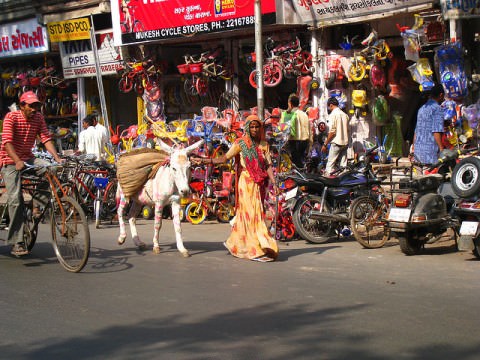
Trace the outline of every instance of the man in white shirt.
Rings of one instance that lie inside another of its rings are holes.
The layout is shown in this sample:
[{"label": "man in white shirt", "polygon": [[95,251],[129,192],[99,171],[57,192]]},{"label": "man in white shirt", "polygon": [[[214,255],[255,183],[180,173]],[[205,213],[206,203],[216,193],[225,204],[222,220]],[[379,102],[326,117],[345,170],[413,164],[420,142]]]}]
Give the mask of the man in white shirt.
[{"label": "man in white shirt", "polygon": [[327,145],[331,143],[329,151],[328,158],[324,176],[331,175],[334,170],[334,167],[338,161],[340,167],[346,167],[347,163],[347,152],[349,140],[349,116],[338,107],[339,103],[335,97],[330,97],[327,102],[327,107],[329,114],[329,123],[330,129],[326,140],[322,148],[322,152],[327,152]]},{"label": "man in white shirt", "polygon": [[78,153],[92,154],[96,156],[96,160],[103,160],[104,147],[106,143],[106,138],[98,131],[94,128],[95,119],[95,115],[89,115],[83,119],[83,126],[84,130],[80,132],[79,136],[78,149]]},{"label": "man in white shirt", "polygon": [[95,130],[99,133],[102,138],[102,144],[103,142],[102,151],[102,157],[104,158],[108,157],[106,155],[105,147],[108,142],[109,138],[108,130],[105,126],[98,122],[98,115],[95,115],[94,120],[94,124]]}]

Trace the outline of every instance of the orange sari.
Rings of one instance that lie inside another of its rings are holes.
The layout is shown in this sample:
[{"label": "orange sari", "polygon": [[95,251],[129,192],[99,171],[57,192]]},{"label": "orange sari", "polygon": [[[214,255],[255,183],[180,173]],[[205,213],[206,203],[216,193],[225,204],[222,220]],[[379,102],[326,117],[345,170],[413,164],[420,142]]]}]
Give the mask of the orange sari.
[{"label": "orange sari", "polygon": [[[230,253],[234,256],[240,258],[253,259],[265,256],[275,259],[278,255],[278,246],[276,241],[270,234],[265,223],[265,215],[260,185],[256,183],[245,168],[245,161],[239,145],[235,143],[227,154],[227,159],[231,158],[237,154],[240,154],[240,162],[243,168],[240,174],[237,187],[238,195],[238,200],[236,214],[231,233],[225,244]],[[266,142],[262,141],[258,146],[268,164],[270,164],[269,150]]]}]

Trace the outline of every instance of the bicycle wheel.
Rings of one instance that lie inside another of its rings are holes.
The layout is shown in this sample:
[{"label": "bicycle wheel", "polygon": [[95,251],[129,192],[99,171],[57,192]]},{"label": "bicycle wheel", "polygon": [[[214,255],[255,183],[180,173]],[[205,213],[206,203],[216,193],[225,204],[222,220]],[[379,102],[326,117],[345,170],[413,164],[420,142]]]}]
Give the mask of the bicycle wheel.
[{"label": "bicycle wheel", "polygon": [[[298,200],[295,206],[293,214],[293,222],[298,233],[302,238],[312,243],[324,243],[328,241],[330,237],[332,237],[334,233],[334,225],[329,221],[315,220],[310,218],[310,211],[314,209],[320,209],[320,205],[323,199],[319,196],[313,195],[308,195]],[[323,211],[327,213],[331,212],[327,203],[324,203],[323,207]]]},{"label": "bicycle wheel", "polygon": [[366,75],[366,69],[365,64],[362,63],[358,61],[354,61],[351,65],[348,70],[348,74],[351,79],[356,82],[360,81],[364,79]]},{"label": "bicycle wheel", "polygon": [[196,79],[195,86],[198,95],[203,96],[204,96],[207,94],[208,90],[208,81],[204,78],[200,77]]},{"label": "bicycle wheel", "polygon": [[226,223],[229,222],[234,215],[234,208],[232,204],[227,200],[223,200],[219,202],[219,207],[217,211],[217,220],[222,223]]},{"label": "bicycle wheel", "polygon": [[106,189],[104,193],[102,205],[102,220],[111,220],[115,215],[117,211],[118,205],[116,196],[118,183],[115,179],[108,184]]},{"label": "bicycle wheel", "polygon": [[196,202],[191,202],[187,207],[185,211],[186,213],[186,217],[189,222],[195,225],[200,224],[206,219],[207,214],[207,210],[200,204]]},{"label": "bicycle wheel", "polygon": [[258,84],[257,86],[259,76],[256,70],[252,70],[249,76],[249,82],[252,87],[256,89],[257,87],[258,89]]},{"label": "bicycle wheel", "polygon": [[138,32],[144,32],[145,30],[144,26],[143,25],[140,20],[135,20],[133,26],[133,32],[137,33]]},{"label": "bicycle wheel", "polygon": [[80,205],[72,198],[67,196],[61,199],[61,208],[58,203],[54,203],[51,213],[52,244],[56,255],[60,263],[67,271],[74,272],[78,272],[82,270],[88,260],[90,248],[90,237],[87,219]]},{"label": "bicycle wheel", "polygon": [[283,79],[283,72],[282,68],[278,63],[270,64],[266,63],[268,64],[264,65],[263,72],[263,77],[264,85],[267,87],[274,87],[280,84],[280,83]]},{"label": "bicycle wheel", "polygon": [[184,82],[184,90],[187,95],[193,96],[198,95],[198,93],[194,83],[192,79],[190,78],[186,78]]},{"label": "bicycle wheel", "polygon": [[23,237],[25,245],[28,251],[30,252],[33,248],[35,244],[38,232],[38,224],[34,222],[33,218],[32,217],[32,210],[31,206],[29,207],[26,206],[25,209],[26,209],[26,213],[24,217],[24,235]]},{"label": "bicycle wheel", "polygon": [[385,208],[384,204],[368,196],[361,196],[353,201],[350,208],[351,220],[351,229],[356,240],[364,247],[370,249],[382,247],[389,238],[389,230],[386,226],[385,217]]},{"label": "bicycle wheel", "polygon": [[122,76],[118,83],[119,89],[122,93],[128,93],[133,89],[134,83],[128,76]]}]

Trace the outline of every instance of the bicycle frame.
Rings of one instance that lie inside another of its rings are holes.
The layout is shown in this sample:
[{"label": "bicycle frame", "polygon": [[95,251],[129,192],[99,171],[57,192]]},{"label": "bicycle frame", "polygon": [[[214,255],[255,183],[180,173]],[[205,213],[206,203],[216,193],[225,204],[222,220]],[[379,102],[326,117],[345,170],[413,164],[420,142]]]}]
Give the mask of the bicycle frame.
[{"label": "bicycle frame", "polygon": [[[22,192],[24,198],[29,195],[25,202],[24,225],[24,235],[23,240],[27,249],[31,251],[37,238],[39,224],[45,217],[49,209],[51,213],[50,223],[52,235],[51,242],[56,256],[61,265],[69,272],[80,272],[88,261],[90,246],[90,236],[85,215],[78,203],[68,195],[68,191],[61,183],[56,174],[56,170],[52,169],[62,165],[32,165],[26,164],[26,168],[21,172]],[[39,199],[40,194],[46,195],[47,201],[39,214],[33,214],[33,203],[35,199]],[[37,169],[46,169],[40,176],[38,173],[32,174],[25,172]],[[6,205],[3,210],[1,223],[6,212]],[[43,189],[41,184],[49,185]]]}]

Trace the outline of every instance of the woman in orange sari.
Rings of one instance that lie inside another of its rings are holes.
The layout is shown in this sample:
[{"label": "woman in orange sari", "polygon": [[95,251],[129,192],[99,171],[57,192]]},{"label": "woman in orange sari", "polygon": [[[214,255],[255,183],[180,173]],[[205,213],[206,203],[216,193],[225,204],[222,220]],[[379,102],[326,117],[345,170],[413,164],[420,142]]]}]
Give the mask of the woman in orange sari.
[{"label": "woman in orange sari", "polygon": [[241,168],[237,186],[238,199],[235,219],[230,236],[224,244],[233,256],[262,262],[274,261],[278,255],[278,246],[275,240],[270,234],[265,223],[265,214],[263,206],[268,180],[273,184],[275,184],[268,144],[263,138],[265,133],[258,116],[252,115],[246,118],[245,135],[236,140],[228,152],[223,156],[216,158],[203,158],[193,161],[198,163],[209,164],[220,164],[225,162],[239,154]]}]

